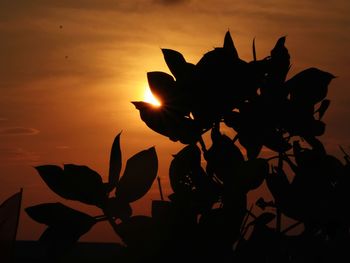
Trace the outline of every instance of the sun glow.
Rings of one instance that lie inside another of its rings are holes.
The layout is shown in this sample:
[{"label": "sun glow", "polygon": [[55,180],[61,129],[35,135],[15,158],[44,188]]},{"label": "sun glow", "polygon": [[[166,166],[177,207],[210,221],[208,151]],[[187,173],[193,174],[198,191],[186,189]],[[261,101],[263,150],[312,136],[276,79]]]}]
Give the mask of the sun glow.
[{"label": "sun glow", "polygon": [[149,88],[147,87],[144,94],[144,101],[149,103],[157,107],[160,107],[161,106],[161,102],[155,97],[154,96]]}]

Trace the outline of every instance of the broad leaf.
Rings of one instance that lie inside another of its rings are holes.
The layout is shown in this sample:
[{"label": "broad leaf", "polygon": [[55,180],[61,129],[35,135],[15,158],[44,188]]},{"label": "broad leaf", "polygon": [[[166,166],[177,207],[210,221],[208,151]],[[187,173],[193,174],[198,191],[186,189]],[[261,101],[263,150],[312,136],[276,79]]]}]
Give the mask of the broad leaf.
[{"label": "broad leaf", "polygon": [[64,164],[64,171],[61,167],[54,165],[47,165],[35,167],[39,173],[39,174],[52,191],[64,198],[72,200],[77,200],[89,204],[97,205],[101,205],[105,199],[106,195],[105,188],[103,184],[102,179],[98,173],[85,166],[80,166],[72,164]]},{"label": "broad leaf", "polygon": [[116,192],[116,197],[124,201],[128,202],[132,202],[137,200],[146,194],[152,185],[155,178],[156,178],[158,169],[158,161],[156,152],[154,147],[140,152],[136,154],[127,161],[125,171],[118,184]]},{"label": "broad leaf", "polygon": [[185,58],[183,56],[180,52],[174,50],[168,49],[162,49],[163,54],[167,65],[171,72],[177,80],[185,77],[194,69],[194,65],[186,62]]},{"label": "broad leaf", "polygon": [[162,107],[155,107],[151,104],[144,102],[132,102],[135,106],[140,112],[141,119],[145,122],[147,126],[158,133],[168,137],[173,141],[179,141],[185,144],[193,143],[198,141],[201,131],[196,121],[195,121],[176,112],[174,112]]},{"label": "broad leaf", "polygon": [[66,206],[61,203],[57,202],[58,203],[46,203],[26,208],[25,210],[30,217],[34,220],[42,224],[45,224],[49,226],[67,226],[69,225],[84,226],[84,228],[91,228],[96,222],[94,218],[84,213],[71,208]]},{"label": "broad leaf", "polygon": [[175,82],[173,78],[173,77],[166,73],[162,72],[148,72],[147,75],[149,86],[153,95],[160,99],[161,102],[166,105],[172,102],[176,99],[175,92],[176,92],[175,87]]},{"label": "broad leaf", "polygon": [[120,139],[121,133],[119,133],[114,140],[113,144],[112,145],[110,156],[109,167],[109,177],[108,181],[110,189],[111,190],[114,188],[119,179],[122,163],[122,156],[120,146]]},{"label": "broad leaf", "polygon": [[64,164],[64,173],[69,182],[73,188],[72,191],[73,196],[72,200],[77,200],[89,204],[97,205],[99,206],[105,201],[106,197],[106,190],[101,177],[97,172],[93,170],[86,166],[83,166],[71,164]]},{"label": "broad leaf", "polygon": [[319,102],[325,98],[327,94],[328,90],[328,86],[330,82],[335,76],[327,72],[320,70],[316,68],[309,68],[299,73],[287,81],[285,84],[286,89],[290,92],[290,97],[292,101],[296,101],[303,104],[315,104]]}]

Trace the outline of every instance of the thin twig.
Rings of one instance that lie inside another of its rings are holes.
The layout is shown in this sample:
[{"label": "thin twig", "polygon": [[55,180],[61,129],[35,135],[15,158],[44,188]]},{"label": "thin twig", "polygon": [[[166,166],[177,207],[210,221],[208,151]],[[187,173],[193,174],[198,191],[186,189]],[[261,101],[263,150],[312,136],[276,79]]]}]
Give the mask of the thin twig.
[{"label": "thin twig", "polygon": [[285,229],[280,233],[285,234],[294,228],[300,225],[301,224],[303,223],[300,221],[297,222],[291,225]]},{"label": "thin twig", "polygon": [[162,188],[160,177],[158,176],[157,178],[159,191],[160,193],[161,200],[164,201],[164,198]]}]

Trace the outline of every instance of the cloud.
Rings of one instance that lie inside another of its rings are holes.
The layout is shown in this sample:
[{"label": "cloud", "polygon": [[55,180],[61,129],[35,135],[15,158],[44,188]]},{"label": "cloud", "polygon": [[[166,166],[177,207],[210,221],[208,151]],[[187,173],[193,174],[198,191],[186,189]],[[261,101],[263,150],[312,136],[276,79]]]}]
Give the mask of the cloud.
[{"label": "cloud", "polygon": [[0,157],[1,163],[0,161],[0,166],[3,165],[24,164],[35,165],[39,162],[40,158],[41,157],[37,154],[39,153],[32,152],[22,148],[14,147],[1,147],[0,150]]},{"label": "cloud", "polygon": [[1,128],[0,131],[0,136],[10,136],[35,135],[39,133],[39,130],[33,128],[17,127],[9,127],[5,128]]}]

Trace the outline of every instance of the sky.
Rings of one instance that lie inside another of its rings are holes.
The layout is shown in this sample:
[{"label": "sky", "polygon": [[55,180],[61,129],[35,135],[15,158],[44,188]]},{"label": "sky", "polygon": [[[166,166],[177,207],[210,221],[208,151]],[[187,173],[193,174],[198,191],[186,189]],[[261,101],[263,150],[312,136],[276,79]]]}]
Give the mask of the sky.
[{"label": "sky", "polygon": [[[37,165],[73,163],[87,165],[107,179],[109,153],[114,137],[122,130],[121,143],[124,167],[127,159],[139,151],[155,145],[159,160],[159,174],[163,183],[166,196],[172,193],[167,183],[168,169],[172,155],[183,147],[150,130],[139,118],[139,113],[130,102],[144,99],[147,88],[146,73],[150,71],[168,71],[161,52],[161,48],[170,48],[180,51],[189,62],[197,63],[203,54],[222,44],[225,32],[229,29],[241,58],[252,61],[252,41],[255,37],[258,60],[266,57],[279,37],[287,36],[286,45],[291,55],[292,68],[288,78],[307,67],[316,67],[334,74],[337,78],[331,82],[328,97],[333,101],[323,120],[327,123],[326,134],[321,138],[330,153],[340,156],[338,145],[350,150],[350,91],[348,87],[350,63],[350,2],[346,0],[307,0],[303,1],[283,0],[247,0],[243,1],[233,0],[117,0],[49,0],[0,0],[0,200],[3,200],[23,187],[23,208],[40,203],[59,201],[97,216],[99,212],[93,208],[64,200],[52,193],[40,178],[33,167]],[[31,220],[22,210],[17,239],[37,239],[44,227]],[[117,240],[108,224],[99,224],[82,239],[89,241],[110,241]],[[158,189],[155,183],[150,192],[144,199],[133,204],[135,214],[149,213],[151,199],[159,199]]]}]

